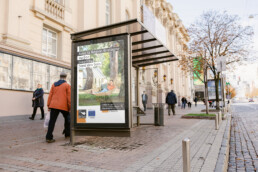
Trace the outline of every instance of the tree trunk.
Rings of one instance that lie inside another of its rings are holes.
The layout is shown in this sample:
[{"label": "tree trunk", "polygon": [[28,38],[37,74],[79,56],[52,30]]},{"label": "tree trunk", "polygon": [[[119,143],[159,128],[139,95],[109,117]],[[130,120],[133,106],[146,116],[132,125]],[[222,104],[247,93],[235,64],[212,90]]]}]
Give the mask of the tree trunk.
[{"label": "tree trunk", "polygon": [[208,90],[207,79],[205,82],[205,100],[206,110],[206,114],[209,114],[209,109],[208,96]]},{"label": "tree trunk", "polygon": [[84,90],[92,89],[93,83],[93,73],[92,68],[87,67],[86,70],[87,76],[85,85]]},{"label": "tree trunk", "polygon": [[115,82],[118,71],[118,51],[113,51],[111,52],[110,53],[110,80],[113,80]]},{"label": "tree trunk", "polygon": [[204,72],[204,77],[205,89],[205,93],[204,91],[205,95],[204,94],[205,98],[205,102],[206,110],[206,114],[209,114],[209,110],[208,95],[208,83],[207,72],[207,68],[205,65]]},{"label": "tree trunk", "polygon": [[215,85],[216,99],[216,110],[219,110],[220,109],[219,100],[219,88],[218,90],[219,86],[219,74],[217,74],[217,76],[215,78]]}]

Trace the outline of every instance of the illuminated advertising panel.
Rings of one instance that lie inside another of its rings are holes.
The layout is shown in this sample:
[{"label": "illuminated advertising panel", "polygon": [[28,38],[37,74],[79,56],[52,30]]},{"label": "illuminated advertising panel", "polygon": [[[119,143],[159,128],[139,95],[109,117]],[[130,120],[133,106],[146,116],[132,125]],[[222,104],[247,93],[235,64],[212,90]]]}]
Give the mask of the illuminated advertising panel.
[{"label": "illuminated advertising panel", "polygon": [[127,78],[128,70],[128,35],[123,35],[101,38],[90,40],[86,40],[76,43],[75,50],[74,48],[76,59],[76,93],[76,105],[75,124],[84,124],[84,126],[94,126],[94,124],[99,124],[98,126],[103,128],[115,126],[125,127],[128,126],[128,103],[128,76]]}]

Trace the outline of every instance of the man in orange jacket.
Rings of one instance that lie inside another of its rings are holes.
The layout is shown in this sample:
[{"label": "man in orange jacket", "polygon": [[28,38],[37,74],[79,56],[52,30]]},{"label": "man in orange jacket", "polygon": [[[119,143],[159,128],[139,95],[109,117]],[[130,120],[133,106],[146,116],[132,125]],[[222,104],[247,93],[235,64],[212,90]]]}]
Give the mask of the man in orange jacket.
[{"label": "man in orange jacket", "polygon": [[65,127],[64,131],[65,137],[69,137],[70,135],[70,114],[69,112],[71,108],[71,87],[66,81],[66,77],[67,77],[66,73],[62,72],[60,75],[60,80],[54,83],[51,88],[49,95],[47,104],[48,108],[50,111],[50,119],[48,129],[46,136],[46,142],[51,143],[55,141],[53,138],[53,133],[55,125],[59,112],[61,112],[65,120]]}]

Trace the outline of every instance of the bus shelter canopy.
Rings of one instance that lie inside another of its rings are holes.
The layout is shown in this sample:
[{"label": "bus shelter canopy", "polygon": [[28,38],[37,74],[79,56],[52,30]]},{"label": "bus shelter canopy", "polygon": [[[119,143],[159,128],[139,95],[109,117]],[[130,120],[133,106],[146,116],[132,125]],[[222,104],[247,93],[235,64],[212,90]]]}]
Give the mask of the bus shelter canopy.
[{"label": "bus shelter canopy", "polygon": [[115,35],[128,33],[131,38],[131,44],[132,42],[131,49],[132,65],[135,67],[140,67],[147,66],[164,63],[178,60],[172,52],[149,30],[144,26],[144,24],[137,19],[128,20],[123,22],[112,24],[84,31],[71,34],[71,39],[74,41],[95,39],[96,38]]}]

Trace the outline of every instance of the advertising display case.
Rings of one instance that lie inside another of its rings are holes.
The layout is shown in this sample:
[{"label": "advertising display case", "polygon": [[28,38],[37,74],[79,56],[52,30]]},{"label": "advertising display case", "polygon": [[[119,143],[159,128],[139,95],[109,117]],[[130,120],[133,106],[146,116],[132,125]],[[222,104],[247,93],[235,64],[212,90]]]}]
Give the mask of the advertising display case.
[{"label": "advertising display case", "polygon": [[75,136],[107,136],[130,137],[133,126],[135,127],[134,119],[137,117],[137,124],[140,124],[140,117],[138,113],[140,110],[139,68],[148,66],[170,62],[178,60],[178,58],[150,31],[146,27],[142,22],[136,19],[129,20],[83,31],[71,34],[72,46],[72,59],[71,110],[71,144],[75,143]]},{"label": "advertising display case", "polygon": [[128,71],[130,64],[128,57],[128,34],[121,34],[119,35],[115,35],[93,39],[73,42],[73,50],[75,55],[74,60],[74,82],[75,94],[74,101],[75,105],[74,114],[74,126],[77,128],[83,127],[84,128],[129,128],[129,116],[128,112],[129,106],[129,85],[128,87],[129,80]]}]

